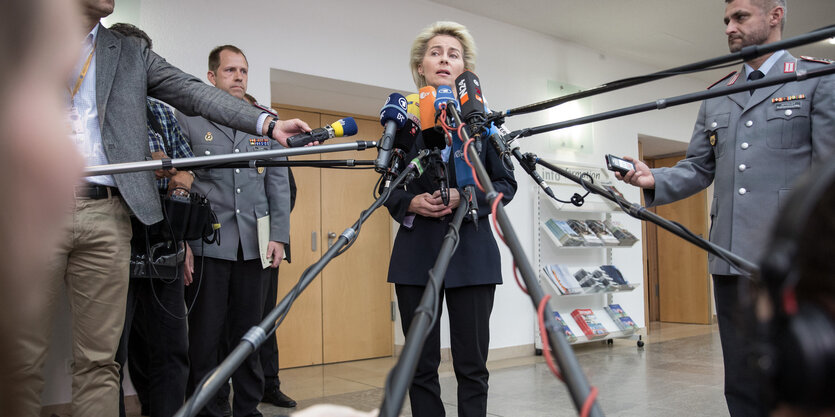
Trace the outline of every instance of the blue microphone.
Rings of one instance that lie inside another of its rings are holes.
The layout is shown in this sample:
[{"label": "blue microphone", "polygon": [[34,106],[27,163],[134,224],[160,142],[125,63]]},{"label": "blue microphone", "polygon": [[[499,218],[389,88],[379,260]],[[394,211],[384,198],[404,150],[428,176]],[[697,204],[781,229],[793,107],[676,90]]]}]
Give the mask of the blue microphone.
[{"label": "blue microphone", "polygon": [[378,156],[375,162],[375,170],[379,173],[387,173],[390,164],[392,148],[395,134],[399,129],[403,128],[407,120],[407,101],[405,97],[398,93],[391,93],[387,99],[380,113],[380,121],[384,128],[384,132],[378,144]]},{"label": "blue microphone", "polygon": [[[461,196],[462,200],[469,198],[468,201],[462,201],[461,204],[468,204],[470,209],[470,216],[477,231],[478,227],[478,207],[475,195],[476,189],[472,170],[467,164],[464,158],[464,146],[463,139],[453,134],[452,143],[452,154],[453,164],[456,176],[456,182],[459,188],[464,189],[465,193]],[[440,104],[445,102],[448,106],[453,105],[460,115],[461,108],[451,88],[447,86],[442,86],[437,88],[437,94],[435,102],[436,111],[440,111]]]},{"label": "blue microphone", "polygon": [[460,112],[460,106],[454,95],[452,88],[448,86],[439,86],[436,90],[436,95],[434,103],[435,108],[436,112],[440,112],[440,104],[442,103],[446,104],[452,102],[455,108]]},{"label": "blue microphone", "polygon": [[[469,185],[475,186],[475,182],[471,168],[467,165],[463,155],[464,149],[462,139],[456,136],[458,135],[453,135],[452,144],[452,149],[453,163],[456,175],[456,181],[459,187],[463,188]],[[441,86],[437,88],[437,94],[435,102],[436,111],[440,111],[440,104],[444,103],[448,105],[453,105],[456,109],[460,109],[460,105],[456,99],[451,88],[447,86]]]}]

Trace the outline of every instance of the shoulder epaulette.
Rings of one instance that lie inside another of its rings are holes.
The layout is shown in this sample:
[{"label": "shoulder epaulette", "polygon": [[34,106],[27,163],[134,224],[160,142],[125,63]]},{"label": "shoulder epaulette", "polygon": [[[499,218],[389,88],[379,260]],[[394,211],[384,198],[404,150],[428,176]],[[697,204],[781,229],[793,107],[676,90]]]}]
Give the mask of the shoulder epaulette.
[{"label": "shoulder epaulette", "polygon": [[721,82],[736,74],[737,72],[738,71],[734,71],[723,77],[711,85],[706,88],[709,89],[715,86]]},{"label": "shoulder epaulette", "polygon": [[818,58],[807,56],[801,56],[801,59],[807,61],[820,63],[825,64],[831,64],[835,61],[827,59],[822,58]]},{"label": "shoulder epaulette", "polygon": [[260,103],[255,102],[254,104],[253,102],[253,106],[277,118],[279,117],[277,113],[274,109],[258,104]]}]

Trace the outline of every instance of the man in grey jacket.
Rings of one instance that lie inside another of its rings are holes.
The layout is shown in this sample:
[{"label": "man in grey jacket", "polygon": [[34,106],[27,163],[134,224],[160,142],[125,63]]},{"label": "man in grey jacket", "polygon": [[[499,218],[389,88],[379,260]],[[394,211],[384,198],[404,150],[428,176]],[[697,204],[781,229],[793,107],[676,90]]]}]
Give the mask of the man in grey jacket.
[{"label": "man in grey jacket", "polygon": [[[218,365],[220,346],[228,344],[231,350],[251,327],[258,324],[262,317],[264,289],[269,282],[269,268],[263,268],[261,251],[265,249],[272,268],[278,267],[289,239],[290,191],[286,167],[213,169],[196,170],[192,190],[208,196],[220,224],[218,245],[208,245],[200,241],[189,242],[194,255],[192,281],[186,292],[186,301],[194,306],[189,318],[189,357],[191,366],[187,390],[192,393],[205,375]],[[282,146],[264,136],[250,134],[200,117],[189,117],[178,112],[177,117],[187,141],[196,155],[218,155],[275,149]],[[231,44],[216,47],[209,55],[209,71],[207,77],[212,84],[244,102],[248,78],[248,62],[242,51]],[[262,397],[264,380],[258,353],[249,356],[233,375],[233,416],[260,416],[256,408]],[[221,416],[223,411],[219,404],[210,401],[200,415]],[[259,248],[259,228],[269,235],[266,248]]]},{"label": "man in grey jacket", "polygon": [[[119,368],[114,359],[125,317],[125,305],[128,286],[131,228],[129,217],[131,213],[148,226],[161,220],[162,214],[153,174],[149,172],[132,173],[89,177],[75,189],[76,199],[68,206],[60,247],[47,249],[45,261],[51,272],[44,298],[48,304],[34,326],[25,330],[17,342],[22,362],[18,373],[23,375],[21,401],[25,406],[24,417],[37,417],[40,413],[40,397],[44,384],[43,370],[57,298],[66,289],[72,314],[73,337],[72,414],[76,416],[118,416],[119,388]],[[240,130],[262,134],[268,131],[274,140],[284,141],[293,134],[310,129],[300,120],[279,121],[174,67],[150,50],[145,42],[135,38],[120,38],[99,24],[100,19],[113,12],[114,0],[78,0],[81,5],[87,36],[83,39],[82,52],[67,88],[72,137],[88,165],[142,161],[150,157],[146,124],[146,97],[150,96],[171,104],[189,114],[200,114]]]},{"label": "man in grey jacket", "polygon": [[[643,188],[647,205],[661,205],[685,198],[713,184],[715,188],[710,213],[710,241],[752,262],[760,261],[779,208],[792,202],[785,201],[795,181],[814,164],[825,161],[835,148],[835,77],[827,76],[747,91],[707,100],[702,103],[685,159],[670,168],[649,169],[644,163],[633,159],[637,168],[623,176],[623,181]],[[714,278],[714,293],[725,367],[725,394],[731,416],[756,416],[766,413],[758,376],[748,363],[755,321],[752,310],[742,302],[738,290],[741,281],[740,272],[722,260],[710,255],[709,268]],[[786,13],[786,0],[726,0],[725,22],[730,51],[735,52],[746,46],[766,44],[780,40]],[[710,88],[732,85],[818,67],[828,62],[805,57],[797,59],[784,50],[747,61],[741,71],[729,74]]]}]

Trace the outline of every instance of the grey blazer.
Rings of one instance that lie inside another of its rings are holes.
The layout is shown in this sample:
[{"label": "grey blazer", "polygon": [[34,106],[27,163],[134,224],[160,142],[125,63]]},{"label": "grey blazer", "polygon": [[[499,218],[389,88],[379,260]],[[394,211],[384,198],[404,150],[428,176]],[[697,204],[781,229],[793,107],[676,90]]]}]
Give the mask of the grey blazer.
[{"label": "grey blazer", "polygon": [[[796,180],[835,149],[835,75],[757,89],[752,95],[747,91],[707,100],[702,103],[685,159],[673,167],[653,169],[656,185],[654,190],[643,190],[648,205],[666,204],[692,195],[714,183],[714,196],[710,211],[710,241],[752,262],[760,262],[779,209],[790,202],[786,200]],[[789,72],[815,68],[827,64],[805,59],[797,59],[787,53],[766,73],[766,78]],[[712,274],[740,274],[725,262],[711,255],[709,269]],[[715,89],[746,82],[743,69],[738,77],[733,73],[710,88]]]},{"label": "grey blazer", "polygon": [[[290,191],[286,167],[269,167],[265,168],[224,168],[195,170],[195,180],[192,186],[192,191],[204,194],[208,197],[220,223],[220,245],[205,245],[198,241],[189,242],[195,255],[236,261],[239,241],[246,261],[260,257],[257,236],[257,219],[270,215],[270,240],[285,243],[289,242],[290,212]],[[281,145],[276,141],[238,131],[234,134],[232,129],[199,117],[188,117],[177,111],[176,115],[183,133],[196,156],[205,156],[280,149]]]},{"label": "grey blazer", "polygon": [[[125,38],[101,26],[98,30],[96,49],[96,98],[104,152],[110,163],[117,163],[142,161],[150,158],[146,122],[146,97],[150,96],[168,103],[190,115],[198,114],[244,131],[255,133],[256,123],[261,111],[229,95],[174,67],[149,49],[147,43],[134,37]],[[114,175],[115,182],[128,206],[142,223],[153,224],[163,219],[153,173],[147,171]]]}]

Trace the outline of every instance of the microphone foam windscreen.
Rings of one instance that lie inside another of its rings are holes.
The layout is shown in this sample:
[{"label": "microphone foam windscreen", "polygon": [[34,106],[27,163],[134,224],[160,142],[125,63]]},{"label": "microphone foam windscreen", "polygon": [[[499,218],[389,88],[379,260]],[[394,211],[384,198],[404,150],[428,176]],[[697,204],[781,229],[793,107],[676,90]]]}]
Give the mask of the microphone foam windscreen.
[{"label": "microphone foam windscreen", "polygon": [[435,87],[429,86],[425,86],[420,89],[419,94],[420,123],[423,130],[428,130],[435,126],[435,113],[434,104],[436,93]]},{"label": "microphone foam windscreen", "polygon": [[337,121],[330,125],[334,129],[335,137],[351,136],[357,133],[358,129],[357,125],[353,117],[347,117]]},{"label": "microphone foam windscreen", "polygon": [[482,93],[479,79],[475,74],[466,69],[456,80],[456,86],[458,90],[458,95],[462,110],[462,117],[466,119],[473,115],[484,115],[485,110],[484,106]]},{"label": "microphone foam windscreen", "polygon": [[440,106],[443,102],[445,104],[451,101],[455,103],[455,108],[460,110],[460,108],[452,90],[452,88],[448,86],[441,86],[437,88],[436,97],[433,106],[436,112],[440,110]]},{"label": "microphone foam windscreen", "polygon": [[397,124],[397,129],[401,129],[405,124],[406,120],[407,102],[406,98],[402,95],[398,93],[391,93],[387,99],[380,113],[380,121],[383,126],[389,121],[395,121]]},{"label": "microphone foam windscreen", "polygon": [[410,94],[406,96],[407,104],[407,116],[417,127],[419,129],[421,128],[419,100],[420,95],[416,93],[414,94]]}]

